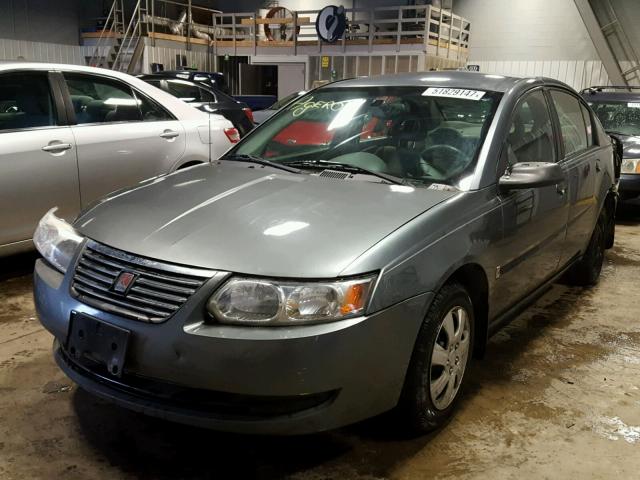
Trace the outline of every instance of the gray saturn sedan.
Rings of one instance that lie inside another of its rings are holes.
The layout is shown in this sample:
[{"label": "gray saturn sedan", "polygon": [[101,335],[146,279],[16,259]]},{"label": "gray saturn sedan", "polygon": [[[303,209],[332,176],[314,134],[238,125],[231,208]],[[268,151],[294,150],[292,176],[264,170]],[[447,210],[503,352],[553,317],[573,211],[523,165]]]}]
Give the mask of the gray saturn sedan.
[{"label": "gray saturn sedan", "polygon": [[114,193],[89,207],[70,225],[50,211],[41,221],[33,240],[43,257],[35,266],[35,299],[40,320],[54,336],[54,358],[67,375],[87,391],[133,410],[181,422],[222,430],[249,433],[298,434],[336,428],[393,409],[401,426],[420,433],[440,426],[453,411],[465,381],[471,356],[482,356],[489,336],[561,275],[576,284],[589,285],[598,281],[605,249],[613,244],[617,196],[612,143],[588,105],[568,86],[547,78],[520,79],[466,72],[424,73],[346,80],[312,91],[285,107],[212,164],[190,168]]}]

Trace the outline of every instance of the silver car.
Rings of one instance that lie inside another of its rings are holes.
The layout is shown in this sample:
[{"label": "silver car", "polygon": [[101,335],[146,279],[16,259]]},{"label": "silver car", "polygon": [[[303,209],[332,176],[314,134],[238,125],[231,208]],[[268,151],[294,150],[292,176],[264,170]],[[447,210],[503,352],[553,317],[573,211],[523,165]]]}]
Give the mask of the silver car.
[{"label": "silver car", "polygon": [[59,206],[59,215],[69,220],[75,218],[82,208],[108,193],[147,178],[217,158],[237,140],[237,134],[230,122],[216,115],[209,115],[187,105],[170,95],[132,76],[104,69],[56,64],[14,62],[0,64],[0,226],[0,256],[32,248],[31,238],[40,217],[53,206]]},{"label": "silver car", "polygon": [[34,240],[43,257],[35,266],[35,302],[41,323],[54,335],[54,359],[70,378],[92,393],[143,413],[196,425],[237,432],[291,434],[331,429],[397,408],[399,423],[420,433],[441,425],[451,414],[467,377],[471,355],[482,356],[488,337],[561,275],[577,285],[597,283],[606,248],[613,244],[617,196],[612,143],[585,102],[565,84],[544,78],[517,79],[466,72],[429,73],[343,81],[312,91],[282,109],[218,161],[148,182],[85,210],[71,226],[51,212],[42,219]]}]

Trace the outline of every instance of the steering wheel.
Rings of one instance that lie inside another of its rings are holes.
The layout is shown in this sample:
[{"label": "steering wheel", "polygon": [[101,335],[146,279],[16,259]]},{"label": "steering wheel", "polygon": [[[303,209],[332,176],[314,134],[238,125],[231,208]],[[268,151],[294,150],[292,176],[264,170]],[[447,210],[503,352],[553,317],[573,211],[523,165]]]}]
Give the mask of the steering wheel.
[{"label": "steering wheel", "polygon": [[459,131],[454,128],[448,127],[438,127],[428,133],[428,137],[432,140],[432,143],[437,144],[460,145],[462,141],[462,135]]},{"label": "steering wheel", "polygon": [[[434,169],[443,176],[443,178],[449,177],[463,170],[466,166],[466,162],[464,162],[465,154],[459,148],[446,144],[439,144],[437,145],[433,145],[422,151],[421,155],[429,167]],[[445,170],[432,162],[428,161],[428,157],[433,157],[436,152],[450,159],[452,165],[447,167]]]}]

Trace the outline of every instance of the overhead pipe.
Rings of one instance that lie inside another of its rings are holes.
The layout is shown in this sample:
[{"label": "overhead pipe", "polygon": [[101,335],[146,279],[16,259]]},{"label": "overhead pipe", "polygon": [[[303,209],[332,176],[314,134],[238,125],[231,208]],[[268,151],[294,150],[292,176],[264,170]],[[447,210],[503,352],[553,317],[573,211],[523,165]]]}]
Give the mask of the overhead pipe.
[{"label": "overhead pipe", "polygon": [[[168,18],[149,15],[147,14],[144,15],[144,22],[166,27],[170,30],[172,34],[177,35],[184,36],[184,32],[187,18],[187,14],[186,10],[183,10],[177,21],[172,20]],[[205,40],[210,41],[211,37],[207,32],[211,30],[205,26],[203,26],[196,24],[192,24],[191,30],[194,37]],[[214,30],[223,36],[226,33],[224,29],[218,27]]]}]

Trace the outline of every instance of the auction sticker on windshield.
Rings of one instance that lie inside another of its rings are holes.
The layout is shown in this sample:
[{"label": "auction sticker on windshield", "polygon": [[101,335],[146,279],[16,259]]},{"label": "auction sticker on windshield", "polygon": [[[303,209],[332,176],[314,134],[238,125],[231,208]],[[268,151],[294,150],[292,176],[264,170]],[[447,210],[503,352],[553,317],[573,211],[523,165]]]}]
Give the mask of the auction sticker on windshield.
[{"label": "auction sticker on windshield", "polygon": [[479,100],[483,97],[485,93],[484,91],[464,89],[451,88],[437,87],[431,87],[426,89],[422,95],[425,96],[433,96],[455,98],[465,99],[472,100]]}]

